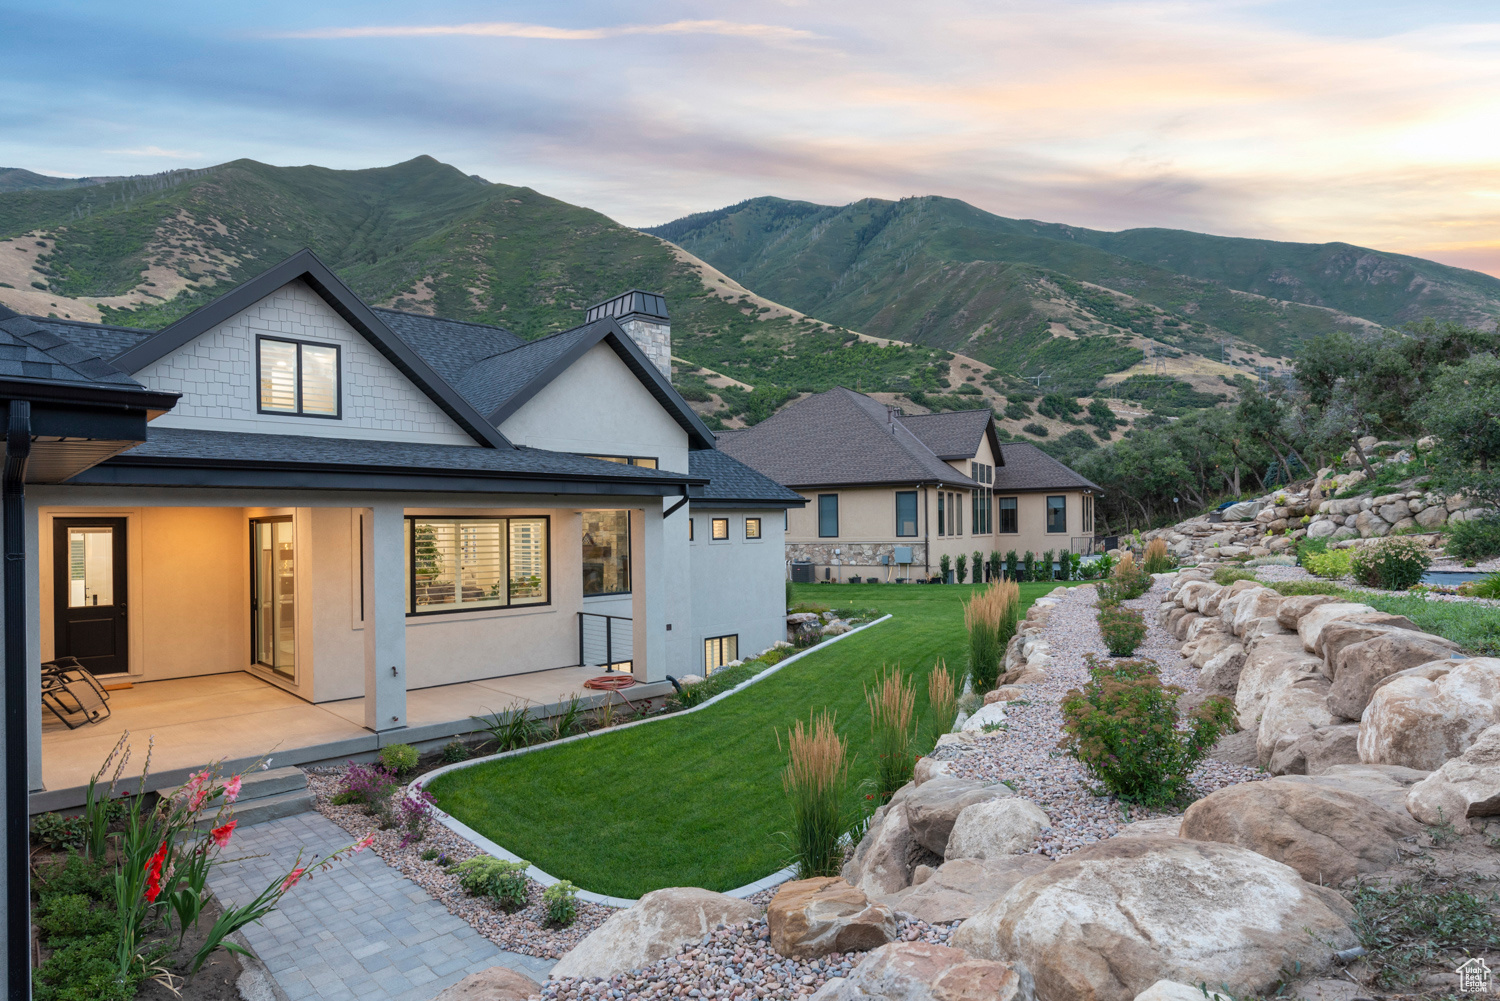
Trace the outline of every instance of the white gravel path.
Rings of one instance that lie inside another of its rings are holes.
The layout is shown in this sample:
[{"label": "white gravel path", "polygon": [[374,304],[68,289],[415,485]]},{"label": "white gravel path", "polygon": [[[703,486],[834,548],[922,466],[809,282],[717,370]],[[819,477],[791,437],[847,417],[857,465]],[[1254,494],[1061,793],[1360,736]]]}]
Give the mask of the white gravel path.
[{"label": "white gravel path", "polygon": [[[1107,795],[1095,795],[1096,783],[1086,768],[1058,748],[1062,723],[1059,702],[1070,689],[1081,688],[1089,679],[1084,654],[1109,657],[1097,626],[1096,589],[1087,586],[1070,588],[1051,613],[1043,633],[1050,645],[1053,662],[1046,682],[1028,686],[1034,693],[1027,704],[1008,703],[1006,729],[979,737],[975,749],[954,759],[957,776],[1003,781],[1044,810],[1052,823],[1032,852],[1057,857],[1115,835],[1124,824],[1153,817],[1175,815],[1178,811],[1154,811],[1121,803]],[[1147,594],[1124,604],[1145,614],[1148,636],[1133,656],[1153,659],[1160,665],[1162,681],[1197,692],[1197,670],[1178,656],[1178,644],[1156,621],[1156,611],[1170,585],[1159,579]],[[1229,785],[1265,777],[1259,770],[1207,758],[1189,778],[1199,796]]]}]

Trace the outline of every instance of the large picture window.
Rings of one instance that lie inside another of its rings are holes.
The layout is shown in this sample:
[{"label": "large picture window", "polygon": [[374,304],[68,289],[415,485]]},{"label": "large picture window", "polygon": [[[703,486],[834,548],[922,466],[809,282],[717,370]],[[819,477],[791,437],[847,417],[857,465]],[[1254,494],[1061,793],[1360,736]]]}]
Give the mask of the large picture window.
[{"label": "large picture window", "polygon": [[996,500],[998,511],[998,534],[1018,534],[1018,499],[1014,497],[1001,497]]},{"label": "large picture window", "polygon": [[917,527],[918,495],[917,491],[900,491],[895,494],[896,514],[896,536],[901,537],[915,537],[918,533]]},{"label": "large picture window", "polygon": [[550,601],[548,541],[548,519],[489,517],[459,518],[407,518],[408,578],[408,614],[418,614],[543,604]]},{"label": "large picture window", "polygon": [[829,538],[837,537],[839,533],[839,523],[838,494],[819,494],[818,499],[818,533],[820,537]]},{"label": "large picture window", "polygon": [[1047,510],[1046,532],[1051,533],[1066,533],[1067,529],[1066,506],[1066,496],[1050,496],[1046,498]]},{"label": "large picture window", "polygon": [[334,418],[340,416],[340,349],[336,346],[260,337],[258,342],[259,406],[260,412]]},{"label": "large picture window", "polygon": [[583,595],[587,596],[625,594],[631,592],[630,541],[630,511],[610,510],[587,510],[582,512]]}]

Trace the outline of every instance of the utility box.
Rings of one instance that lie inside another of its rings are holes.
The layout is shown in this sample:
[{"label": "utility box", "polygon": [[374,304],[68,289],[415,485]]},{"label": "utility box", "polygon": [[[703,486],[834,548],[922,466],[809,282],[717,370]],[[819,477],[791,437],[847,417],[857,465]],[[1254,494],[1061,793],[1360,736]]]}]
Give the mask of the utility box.
[{"label": "utility box", "polygon": [[892,561],[899,565],[908,565],[913,563],[913,548],[909,546],[896,546],[893,550]]}]

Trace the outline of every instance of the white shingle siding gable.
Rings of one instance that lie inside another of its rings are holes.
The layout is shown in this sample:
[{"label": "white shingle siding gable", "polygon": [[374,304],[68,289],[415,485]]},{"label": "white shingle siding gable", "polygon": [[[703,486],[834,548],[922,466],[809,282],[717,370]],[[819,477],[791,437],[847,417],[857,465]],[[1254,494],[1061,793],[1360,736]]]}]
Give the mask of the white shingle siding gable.
[{"label": "white shingle siding gable", "polygon": [[[304,282],[292,282],[134,375],[149,388],[183,394],[175,409],[153,422],[154,426],[465,445],[477,444],[468,434]],[[258,413],[256,344],[258,336],[276,336],[340,346],[342,417],[335,419]]]}]

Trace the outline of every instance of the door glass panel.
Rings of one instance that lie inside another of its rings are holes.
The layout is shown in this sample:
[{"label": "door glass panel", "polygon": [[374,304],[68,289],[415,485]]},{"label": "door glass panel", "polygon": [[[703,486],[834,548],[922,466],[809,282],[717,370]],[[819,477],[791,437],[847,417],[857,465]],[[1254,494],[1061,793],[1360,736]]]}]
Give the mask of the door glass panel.
[{"label": "door glass panel", "polygon": [[69,607],[110,606],[114,604],[114,532],[110,526],[70,528],[68,532],[69,588],[68,601]]},{"label": "door glass panel", "polygon": [[254,599],[255,654],[257,662],[287,676],[293,675],[295,664],[295,558],[292,521],[258,521],[253,523],[254,569],[253,593]]}]

